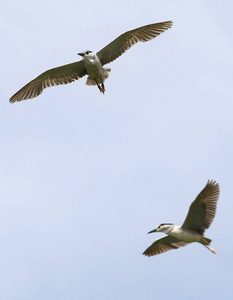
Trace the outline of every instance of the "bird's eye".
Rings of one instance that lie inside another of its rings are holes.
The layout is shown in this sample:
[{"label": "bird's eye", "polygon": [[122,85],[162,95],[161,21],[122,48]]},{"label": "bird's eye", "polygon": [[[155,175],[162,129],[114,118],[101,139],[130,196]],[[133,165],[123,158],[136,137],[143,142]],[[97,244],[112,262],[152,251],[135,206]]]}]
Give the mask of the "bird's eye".
[{"label": "bird's eye", "polygon": [[160,226],[159,224],[158,228],[162,227]]}]

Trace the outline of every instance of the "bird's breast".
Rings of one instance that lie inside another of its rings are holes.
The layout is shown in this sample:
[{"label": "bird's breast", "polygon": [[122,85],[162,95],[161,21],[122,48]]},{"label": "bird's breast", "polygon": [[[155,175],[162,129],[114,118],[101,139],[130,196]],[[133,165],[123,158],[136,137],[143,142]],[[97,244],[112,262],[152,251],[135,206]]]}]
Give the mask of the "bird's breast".
[{"label": "bird's breast", "polygon": [[103,73],[103,69],[102,65],[100,61],[94,57],[92,58],[87,59],[89,60],[85,60],[85,64],[87,72],[90,77],[94,79],[95,78],[99,78],[101,77]]}]

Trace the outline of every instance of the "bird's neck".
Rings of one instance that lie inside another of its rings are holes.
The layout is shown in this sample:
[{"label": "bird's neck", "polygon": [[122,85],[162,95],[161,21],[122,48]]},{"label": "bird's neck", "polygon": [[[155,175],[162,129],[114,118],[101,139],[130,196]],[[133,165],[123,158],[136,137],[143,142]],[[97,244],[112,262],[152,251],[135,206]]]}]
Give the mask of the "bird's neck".
[{"label": "bird's neck", "polygon": [[174,229],[174,228],[178,226],[173,225],[169,225],[169,227],[168,227],[163,231],[164,233],[169,235],[169,233],[171,233]]},{"label": "bird's neck", "polygon": [[167,233],[169,235],[176,237],[180,235],[180,233],[181,235],[183,231],[181,227],[182,226],[177,226],[173,225]]}]

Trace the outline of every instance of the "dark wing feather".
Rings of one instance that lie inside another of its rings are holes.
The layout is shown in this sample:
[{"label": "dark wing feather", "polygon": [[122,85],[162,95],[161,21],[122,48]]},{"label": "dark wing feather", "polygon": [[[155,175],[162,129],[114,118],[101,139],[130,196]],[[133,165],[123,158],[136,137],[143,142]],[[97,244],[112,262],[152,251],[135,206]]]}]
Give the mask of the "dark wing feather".
[{"label": "dark wing feather", "polygon": [[150,40],[156,37],[165,31],[169,29],[172,25],[172,21],[167,21],[165,22],[157,23],[144,26],[126,32],[122,34],[102,49],[98,52],[97,53],[98,56],[101,61],[102,65],[104,65],[111,62],[120,56],[127,50],[132,46],[138,42],[145,42]]},{"label": "dark wing feather", "polygon": [[70,83],[82,77],[87,74],[86,69],[82,60],[77,62],[69,64],[48,70],[43,73],[27,84],[16,93],[10,98],[10,102],[13,103],[17,101],[20,101],[36,97],[41,94],[44,89],[48,87],[64,84]]},{"label": "dark wing feather", "polygon": [[215,181],[208,181],[204,189],[203,189],[192,203],[190,207],[186,218],[182,226],[183,227],[198,232],[199,234],[203,234],[205,230],[210,226],[215,216],[217,203],[219,196],[220,191],[219,186]]},{"label": "dark wing feather", "polygon": [[170,236],[166,236],[157,240],[149,247],[145,250],[143,254],[149,257],[152,256],[160,254],[170,250],[177,249],[181,247],[185,246],[190,243],[182,241],[174,237]]}]

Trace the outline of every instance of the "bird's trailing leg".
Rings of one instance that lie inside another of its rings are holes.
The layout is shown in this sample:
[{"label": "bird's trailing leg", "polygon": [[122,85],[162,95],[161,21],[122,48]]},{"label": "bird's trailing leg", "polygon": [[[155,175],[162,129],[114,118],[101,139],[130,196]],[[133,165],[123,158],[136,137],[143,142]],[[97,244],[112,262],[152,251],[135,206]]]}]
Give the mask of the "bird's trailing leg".
[{"label": "bird's trailing leg", "polygon": [[102,78],[101,81],[101,85],[97,83],[99,82],[95,81],[97,86],[100,91],[100,92],[104,94],[105,90],[104,84]]},{"label": "bird's trailing leg", "polygon": [[104,84],[102,83],[101,85],[97,84],[97,86],[100,91],[100,92],[104,94],[105,90]]},{"label": "bird's trailing leg", "polygon": [[215,249],[210,247],[206,245],[204,245],[205,247],[213,253],[215,254],[219,254],[218,253]]},{"label": "bird's trailing leg", "polygon": [[105,87],[103,81],[101,85],[102,92],[104,95],[105,89]]}]

